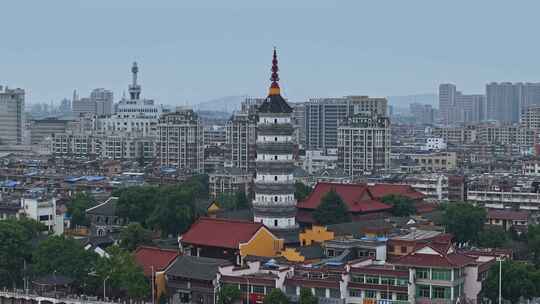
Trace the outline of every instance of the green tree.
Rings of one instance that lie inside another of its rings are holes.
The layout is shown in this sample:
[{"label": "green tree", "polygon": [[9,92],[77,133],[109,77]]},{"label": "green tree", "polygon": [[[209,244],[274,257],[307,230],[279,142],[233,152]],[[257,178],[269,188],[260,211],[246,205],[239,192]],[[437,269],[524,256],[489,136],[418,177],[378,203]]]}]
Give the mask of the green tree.
[{"label": "green tree", "polygon": [[24,217],[22,217],[18,219],[12,219],[6,220],[12,222],[18,225],[22,228],[24,233],[27,240],[31,240],[37,237],[47,230],[47,226],[42,223],[30,218]]},{"label": "green tree", "polygon": [[27,232],[17,221],[11,220],[7,220],[5,221],[0,221],[0,287],[9,287],[20,286],[22,282],[22,272],[25,259],[28,259],[28,255],[30,251],[30,239]]},{"label": "green tree", "polygon": [[392,206],[392,214],[395,216],[408,216],[416,213],[416,208],[413,200],[407,197],[399,195],[395,195],[391,194],[393,195],[388,195],[382,198],[383,202]]},{"label": "green tree", "polygon": [[271,291],[268,295],[266,295],[263,301],[263,304],[288,304],[290,303],[288,298],[281,290],[276,288]]},{"label": "green tree", "polygon": [[[502,280],[503,282],[501,290],[503,299],[510,301],[512,303],[518,303],[521,296],[522,298],[528,299],[532,298],[536,294],[535,280],[538,275],[531,266],[530,268],[524,263],[513,261],[506,261],[502,263]],[[499,280],[499,263],[495,263],[489,271],[489,274],[482,291],[483,296],[489,298],[494,304],[498,300]]]},{"label": "green tree", "polygon": [[86,215],[86,210],[94,206],[95,206],[95,201],[92,195],[85,192],[77,192],[71,199],[67,206],[67,211],[71,218],[71,223],[73,227],[82,226],[89,226],[89,221]]},{"label": "green tree", "polygon": [[494,248],[499,248],[506,247],[509,242],[508,233],[501,227],[494,226],[490,226],[484,228],[479,234],[479,244],[481,247]]},{"label": "green tree", "polygon": [[240,300],[241,296],[241,294],[239,288],[235,286],[231,285],[223,285],[220,289],[218,295],[218,304],[233,304],[239,300]]},{"label": "green tree", "polygon": [[106,280],[108,293],[112,296],[119,297],[127,296],[132,299],[140,300],[148,297],[150,293],[150,289],[149,284],[144,276],[143,270],[135,261],[133,256],[127,251],[117,246],[112,246],[107,249],[108,257],[99,258],[97,263],[95,272],[101,281]]},{"label": "green tree", "polygon": [[250,205],[246,195],[244,191],[239,191],[233,194],[231,193],[221,193],[216,199],[220,206],[224,210],[234,210],[249,209]]},{"label": "green tree", "polygon": [[73,279],[79,284],[83,284],[87,276],[93,269],[97,257],[93,252],[85,250],[80,243],[73,239],[63,236],[50,236],[38,245],[32,256],[34,272],[39,275],[46,275],[54,273],[64,275]]},{"label": "green tree", "polygon": [[474,243],[478,242],[479,234],[482,230],[486,219],[486,213],[485,209],[466,203],[448,203],[443,214],[443,223],[447,231],[453,234],[458,242],[464,242],[471,241]]},{"label": "green tree", "polygon": [[246,193],[243,191],[237,191],[235,194],[236,209],[239,210],[244,209],[248,209],[250,206]]},{"label": "green tree", "polygon": [[144,228],[141,224],[137,223],[131,223],[123,229],[120,235],[120,246],[125,249],[129,251],[134,251],[138,246],[143,245],[147,245],[151,243],[152,239],[152,232]]},{"label": "green tree", "polygon": [[117,214],[121,217],[126,218],[133,222],[145,223],[148,215],[152,213],[155,207],[159,204],[158,200],[159,196],[159,188],[154,186],[137,186],[123,189],[114,194],[119,197],[117,204]]},{"label": "green tree", "polygon": [[126,218],[131,222],[139,222],[144,228],[152,230],[160,230],[163,236],[174,235],[184,232],[193,222],[202,211],[200,206],[203,201],[205,206],[208,198],[208,177],[205,175],[198,175],[191,178],[182,184],[157,187],[158,186],[143,186],[126,188],[114,191],[113,195],[119,197],[117,205],[117,215],[121,217]]},{"label": "green tree", "polygon": [[299,200],[303,200],[304,199],[311,193],[313,189],[310,187],[306,185],[301,182],[297,181],[296,183],[295,181],[295,191],[294,193],[295,199]]},{"label": "green tree", "polygon": [[349,212],[347,207],[341,198],[334,189],[332,189],[322,197],[321,202],[318,206],[313,213],[313,217],[317,223],[324,225],[335,224],[339,223],[348,222],[351,220]]},{"label": "green tree", "polygon": [[527,235],[527,240],[530,258],[534,263],[536,266],[540,266],[540,225],[529,225]]},{"label": "green tree", "polygon": [[318,300],[313,294],[311,290],[312,289],[305,288],[301,288],[300,293],[299,304],[318,304]]}]

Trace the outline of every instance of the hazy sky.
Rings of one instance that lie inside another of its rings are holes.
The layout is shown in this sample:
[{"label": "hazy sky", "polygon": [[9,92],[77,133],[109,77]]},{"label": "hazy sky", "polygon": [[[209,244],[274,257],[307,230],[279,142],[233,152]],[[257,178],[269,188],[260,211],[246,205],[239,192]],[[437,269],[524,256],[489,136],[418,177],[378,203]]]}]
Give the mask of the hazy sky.
[{"label": "hazy sky", "polygon": [[297,0],[271,1],[249,0],[242,1],[126,0],[2,0],[0,6],[0,84],[25,88],[28,93],[28,102],[55,101],[70,96],[75,88],[85,97],[93,87],[111,88],[119,98],[130,81],[130,66],[134,60],[138,61],[144,96],[162,103],[194,103],[223,96],[245,94],[255,96],[265,96],[269,81],[272,46],[278,46],[282,92],[292,101],[300,101],[308,97],[356,94],[386,96],[436,92],[439,82],[454,82],[466,93],[481,93],[488,81],[540,81],[540,1],[455,0],[335,1]]}]

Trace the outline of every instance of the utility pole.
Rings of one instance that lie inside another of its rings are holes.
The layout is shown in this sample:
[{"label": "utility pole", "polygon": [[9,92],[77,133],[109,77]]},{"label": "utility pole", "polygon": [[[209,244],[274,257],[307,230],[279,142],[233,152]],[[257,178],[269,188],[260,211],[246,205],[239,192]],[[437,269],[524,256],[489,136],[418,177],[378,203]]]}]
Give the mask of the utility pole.
[{"label": "utility pole", "polygon": [[106,277],[105,278],[103,282],[103,301],[106,301],[106,281],[109,279],[110,275]]},{"label": "utility pole", "polygon": [[499,266],[499,292],[498,303],[501,304],[502,304],[502,257],[500,257],[498,258]]},{"label": "utility pole", "polygon": [[152,304],[155,304],[155,278],[154,267],[152,264],[151,269],[151,281],[152,287],[151,285],[152,291]]}]

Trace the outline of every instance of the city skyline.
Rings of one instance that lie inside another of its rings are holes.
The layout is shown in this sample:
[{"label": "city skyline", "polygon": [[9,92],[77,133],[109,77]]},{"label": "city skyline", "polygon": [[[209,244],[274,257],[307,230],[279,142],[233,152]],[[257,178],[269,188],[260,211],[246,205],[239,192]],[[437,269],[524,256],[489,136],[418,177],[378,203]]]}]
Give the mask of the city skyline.
[{"label": "city skyline", "polygon": [[[8,14],[0,23],[5,29],[17,24],[17,31],[4,32],[5,45],[0,52],[0,66],[5,73],[2,82],[10,87],[20,87],[26,89],[28,103],[58,101],[71,95],[74,88],[83,94],[100,87],[111,89],[119,98],[129,82],[129,65],[136,60],[141,66],[140,82],[144,87],[143,95],[163,104],[193,104],[225,96],[245,95],[265,96],[261,89],[268,79],[264,54],[275,45],[281,53],[286,76],[282,81],[284,96],[293,101],[303,101],[311,97],[327,97],[349,95],[394,96],[436,92],[439,83],[453,82],[467,92],[482,93],[488,82],[538,81],[536,72],[540,66],[534,60],[538,42],[527,38],[536,24],[533,13],[539,5],[531,1],[521,5],[496,6],[486,1],[470,2],[458,1],[440,11],[438,6],[427,1],[408,3],[364,3],[344,4],[301,2],[291,4],[281,1],[259,4],[241,1],[226,6],[218,3],[184,4],[168,1],[150,5],[143,2],[57,1],[53,3],[32,3],[34,10],[27,10],[28,2],[14,2],[3,4],[6,11],[24,11],[29,22],[17,22],[18,14]],[[497,21],[506,16],[520,13],[510,24]],[[268,14],[281,17],[266,21]]]}]

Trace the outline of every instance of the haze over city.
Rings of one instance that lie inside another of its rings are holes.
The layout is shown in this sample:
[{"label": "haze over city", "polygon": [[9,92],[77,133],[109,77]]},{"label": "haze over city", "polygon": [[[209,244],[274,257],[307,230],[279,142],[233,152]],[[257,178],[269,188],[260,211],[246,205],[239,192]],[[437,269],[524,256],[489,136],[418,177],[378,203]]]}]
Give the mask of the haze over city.
[{"label": "haze over city", "polygon": [[538,1],[318,1],[314,0],[226,1],[71,0],[35,1],[18,0],[2,3],[0,61],[0,304],[525,304],[540,304],[540,82]]},{"label": "haze over city", "polygon": [[304,101],[311,97],[356,94],[383,96],[436,93],[439,82],[454,82],[464,91],[482,94],[486,83],[493,81],[539,81],[540,61],[536,60],[540,44],[534,37],[539,24],[537,16],[540,6],[537,1],[506,2],[500,1],[454,1],[443,4],[432,1],[277,1],[158,1],[3,1],[2,6],[3,16],[0,20],[3,42],[0,51],[0,82],[10,86],[27,88],[27,103],[58,101],[71,95],[74,88],[85,95],[97,86],[114,90],[116,100],[120,98],[128,83],[129,67],[134,60],[140,63],[140,81],[144,87],[143,95],[164,104],[194,104],[219,97],[241,95],[264,96],[264,88],[268,80],[268,56],[270,48],[277,46],[281,54],[283,95],[293,101]]}]

